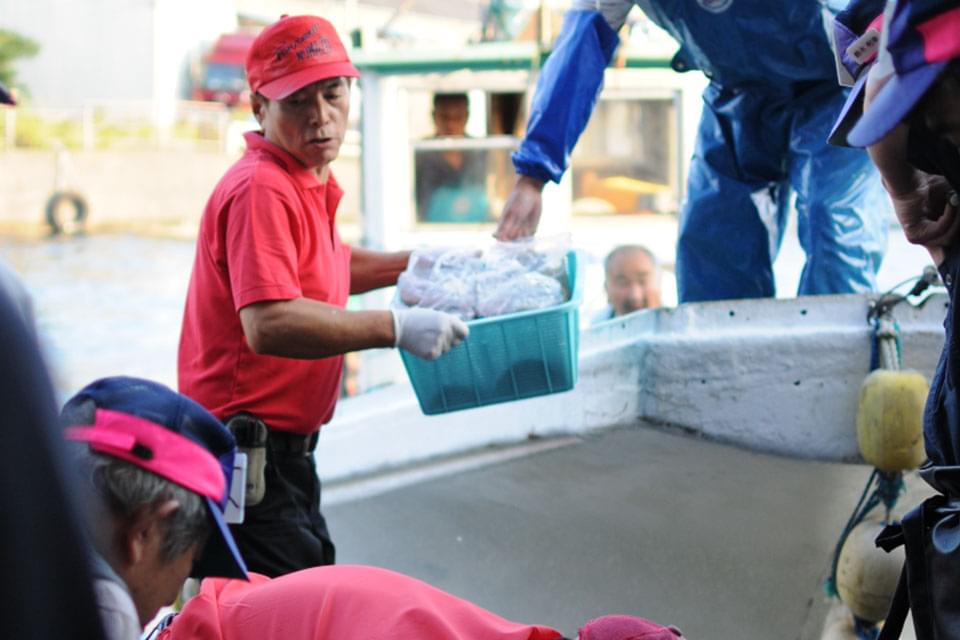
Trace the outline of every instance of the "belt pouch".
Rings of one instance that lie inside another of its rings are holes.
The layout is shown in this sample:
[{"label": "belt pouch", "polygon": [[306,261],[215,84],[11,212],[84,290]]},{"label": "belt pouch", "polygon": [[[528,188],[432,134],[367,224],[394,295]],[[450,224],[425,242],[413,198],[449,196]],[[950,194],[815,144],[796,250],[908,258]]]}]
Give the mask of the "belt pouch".
[{"label": "belt pouch", "polygon": [[231,417],[226,422],[227,429],[234,435],[239,451],[247,454],[247,472],[245,492],[245,506],[254,506],[260,503],[263,499],[266,487],[265,477],[266,449],[268,429],[265,423],[251,414],[242,413]]}]

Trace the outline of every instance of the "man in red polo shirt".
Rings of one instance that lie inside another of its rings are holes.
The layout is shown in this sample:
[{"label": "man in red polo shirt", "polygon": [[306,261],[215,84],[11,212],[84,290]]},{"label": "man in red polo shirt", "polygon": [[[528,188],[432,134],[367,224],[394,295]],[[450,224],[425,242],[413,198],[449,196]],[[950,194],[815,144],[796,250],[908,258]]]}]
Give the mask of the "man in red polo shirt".
[{"label": "man in red polo shirt", "polygon": [[226,422],[250,456],[245,522],[233,530],[250,570],[273,576],[334,561],[334,548],[319,508],[320,486],[312,456],[320,426],[331,419],[339,392],[343,354],[361,349],[396,346],[424,358],[436,358],[467,336],[467,326],[454,316],[424,309],[345,312],[348,295],[394,284],[408,261],[409,252],[381,253],[342,244],[334,219],[342,193],[328,165],[336,158],[346,130],[351,79],[358,75],[331,23],[314,16],[284,17],[264,30],[254,42],[246,62],[254,112],[262,131],[246,134],[247,151],[218,183],[204,210],[185,310],[178,356],[179,389]]}]

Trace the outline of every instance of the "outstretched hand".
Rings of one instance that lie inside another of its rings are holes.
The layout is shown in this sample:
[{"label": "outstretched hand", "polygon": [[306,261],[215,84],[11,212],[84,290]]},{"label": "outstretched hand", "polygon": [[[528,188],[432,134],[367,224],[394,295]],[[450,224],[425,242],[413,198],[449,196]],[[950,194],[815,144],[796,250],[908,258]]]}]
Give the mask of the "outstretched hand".
[{"label": "outstretched hand", "polygon": [[521,175],[508,197],[497,229],[494,235],[498,240],[505,241],[514,240],[532,235],[536,232],[541,213],[543,182],[531,177]]}]

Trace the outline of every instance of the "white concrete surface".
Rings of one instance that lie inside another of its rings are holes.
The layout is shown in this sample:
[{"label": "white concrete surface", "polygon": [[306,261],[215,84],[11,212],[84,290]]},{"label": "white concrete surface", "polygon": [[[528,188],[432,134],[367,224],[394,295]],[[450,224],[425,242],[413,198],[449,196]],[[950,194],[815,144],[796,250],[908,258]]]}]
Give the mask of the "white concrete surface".
[{"label": "white concrete surface", "polygon": [[581,622],[606,613],[634,614],[678,626],[691,640],[820,640],[828,603],[822,587],[837,539],[870,473],[870,467],[770,456],[657,430],[643,424],[574,438],[574,443],[337,504],[328,503],[340,483],[325,485],[323,510],[337,549],[337,562],[378,565],[413,576],[513,620],[548,624],[572,638]]}]

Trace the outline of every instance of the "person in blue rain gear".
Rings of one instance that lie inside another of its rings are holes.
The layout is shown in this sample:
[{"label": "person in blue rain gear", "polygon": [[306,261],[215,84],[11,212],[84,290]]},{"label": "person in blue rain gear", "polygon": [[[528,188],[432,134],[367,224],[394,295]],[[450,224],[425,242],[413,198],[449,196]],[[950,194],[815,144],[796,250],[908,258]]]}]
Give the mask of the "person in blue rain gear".
[{"label": "person in blue rain gear", "polygon": [[872,291],[883,256],[890,215],[878,177],[864,151],[832,146],[826,142],[834,117],[844,103],[847,90],[837,85],[834,57],[825,27],[824,4],[812,0],[574,0],[554,49],[540,75],[524,140],[512,159],[519,178],[506,203],[496,234],[502,241],[533,234],[539,222],[542,186],[548,181],[558,182],[567,167],[570,153],[588,120],[618,41],[617,33],[634,3],[682,45],[670,64],[677,71],[700,69],[710,79],[688,180],[687,195],[680,214],[676,264],[680,302],[773,296],[776,292],[772,266],[781,243],[792,196],[796,195],[799,241],[807,256],[797,291],[802,295]]}]

